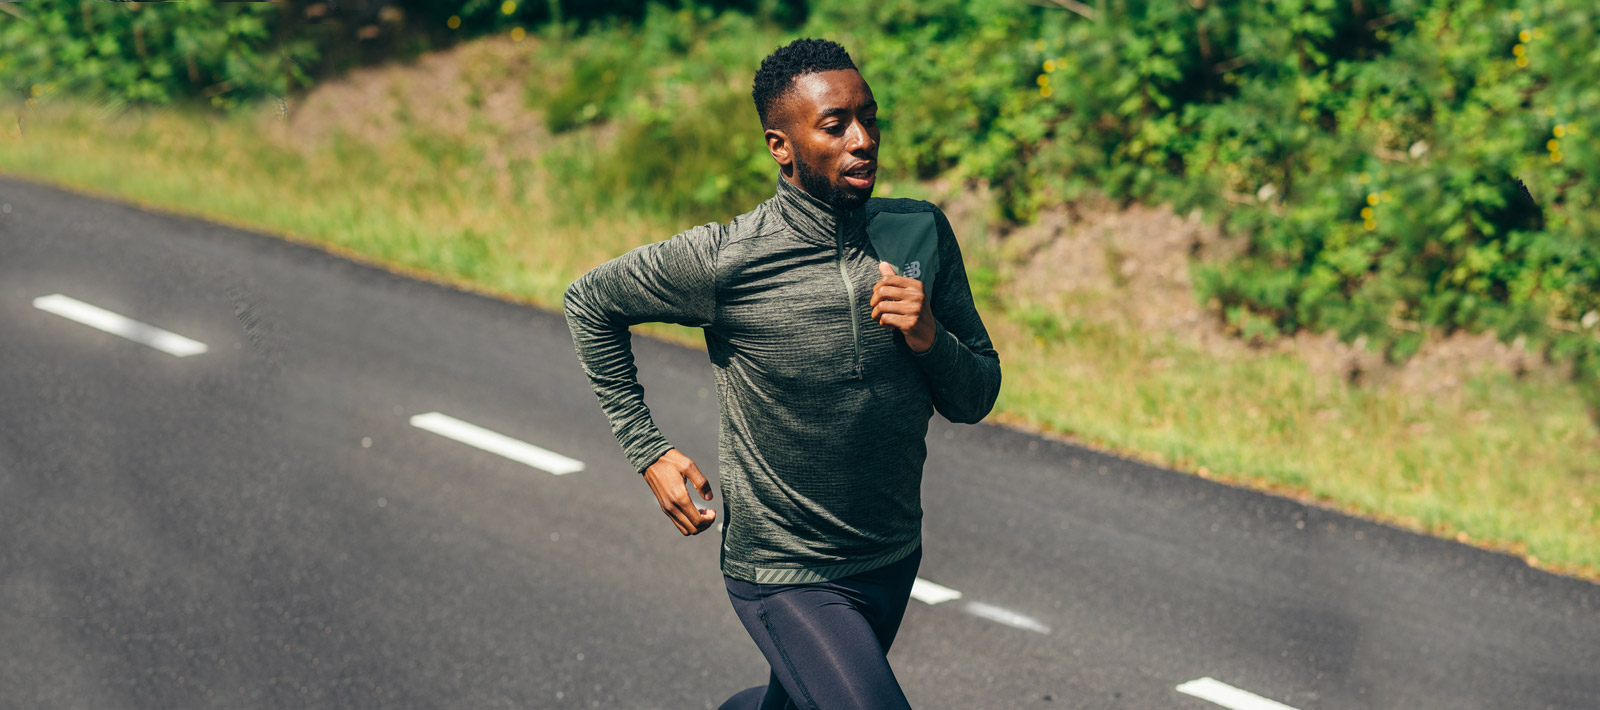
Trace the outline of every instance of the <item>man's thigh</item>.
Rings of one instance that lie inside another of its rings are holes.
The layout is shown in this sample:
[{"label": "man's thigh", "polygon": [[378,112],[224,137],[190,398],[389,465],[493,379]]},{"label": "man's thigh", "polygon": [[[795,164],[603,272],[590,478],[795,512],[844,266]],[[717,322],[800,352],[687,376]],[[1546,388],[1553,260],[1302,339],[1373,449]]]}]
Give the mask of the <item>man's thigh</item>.
[{"label": "man's thigh", "polygon": [[801,708],[842,709],[910,708],[888,662],[885,652],[871,623],[849,596],[828,585],[799,585],[778,588],[760,600],[753,629],[747,626],[792,701]]},{"label": "man's thigh", "polygon": [[[903,708],[909,705],[885,657],[902,619],[921,556],[920,548],[902,560],[875,570],[834,581],[799,585],[759,585],[728,578],[728,589],[735,611],[766,657],[783,690],[769,687],[768,701],[787,693],[798,707],[843,708]],[[778,703],[762,703],[764,709]]]},{"label": "man's thigh", "polygon": [[858,600],[858,606],[864,610],[878,640],[885,653],[890,649],[905,613],[922,555],[922,550],[920,546],[904,559],[892,564],[841,580],[841,587]]}]

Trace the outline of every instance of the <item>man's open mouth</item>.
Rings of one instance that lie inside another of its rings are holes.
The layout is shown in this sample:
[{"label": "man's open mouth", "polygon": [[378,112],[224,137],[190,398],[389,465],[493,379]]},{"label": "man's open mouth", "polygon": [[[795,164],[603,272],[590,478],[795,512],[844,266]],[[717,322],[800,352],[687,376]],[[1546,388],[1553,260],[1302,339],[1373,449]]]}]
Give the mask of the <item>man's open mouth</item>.
[{"label": "man's open mouth", "polygon": [[860,162],[843,172],[843,176],[847,184],[857,189],[863,190],[871,188],[875,184],[876,161]]}]

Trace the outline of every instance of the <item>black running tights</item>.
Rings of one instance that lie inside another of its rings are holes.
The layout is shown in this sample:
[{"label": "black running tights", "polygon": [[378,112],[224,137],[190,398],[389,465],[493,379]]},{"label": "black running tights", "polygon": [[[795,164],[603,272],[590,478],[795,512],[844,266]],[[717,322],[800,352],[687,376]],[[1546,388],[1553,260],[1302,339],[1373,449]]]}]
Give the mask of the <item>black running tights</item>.
[{"label": "black running tights", "polygon": [[874,710],[909,709],[909,704],[885,657],[900,625],[923,552],[920,546],[903,559],[880,568],[826,582],[775,585],[750,583],[725,576],[725,584],[736,613],[772,668],[767,685],[745,689],[725,702],[720,710]]}]

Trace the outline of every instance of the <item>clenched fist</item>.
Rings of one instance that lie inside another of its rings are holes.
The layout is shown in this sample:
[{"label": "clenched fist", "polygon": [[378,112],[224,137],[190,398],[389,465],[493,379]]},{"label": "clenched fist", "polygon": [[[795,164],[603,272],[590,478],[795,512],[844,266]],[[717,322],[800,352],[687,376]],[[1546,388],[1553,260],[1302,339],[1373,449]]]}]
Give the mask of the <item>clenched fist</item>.
[{"label": "clenched fist", "polygon": [[925,298],[922,281],[903,276],[895,275],[892,265],[880,260],[879,267],[881,278],[874,286],[871,301],[873,319],[884,327],[900,330],[908,346],[916,353],[923,353],[931,348],[936,331],[930,301]]},{"label": "clenched fist", "polygon": [[697,534],[704,531],[714,522],[716,514],[715,509],[698,509],[693,503],[685,488],[684,481],[688,480],[706,501],[712,500],[713,495],[711,486],[693,461],[673,447],[645,470],[644,477],[655,495],[662,510],[685,536]]}]

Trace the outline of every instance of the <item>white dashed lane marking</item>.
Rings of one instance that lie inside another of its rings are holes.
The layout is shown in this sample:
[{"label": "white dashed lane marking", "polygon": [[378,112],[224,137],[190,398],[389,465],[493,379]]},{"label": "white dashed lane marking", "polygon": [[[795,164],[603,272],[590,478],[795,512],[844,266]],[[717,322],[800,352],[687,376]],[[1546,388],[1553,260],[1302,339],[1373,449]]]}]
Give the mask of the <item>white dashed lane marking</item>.
[{"label": "white dashed lane marking", "polygon": [[584,470],[583,462],[437,412],[430,412],[411,417],[410,422],[413,426],[478,448],[556,475],[563,475]]},{"label": "white dashed lane marking", "polygon": [[32,302],[36,308],[142,344],[178,357],[186,357],[207,352],[207,345],[191,339],[126,317],[61,294],[53,294],[36,298]]},{"label": "white dashed lane marking", "polygon": [[1291,707],[1207,677],[1203,677],[1177,686],[1176,691],[1190,695],[1233,710],[1296,710]]},{"label": "white dashed lane marking", "polygon": [[[1016,628],[1047,634],[1051,631],[1049,627],[1030,617],[993,605],[975,601],[968,601],[961,608],[972,615]],[[959,599],[964,595],[960,591],[917,577],[914,582],[910,597],[929,605],[935,605]]]},{"label": "white dashed lane marking", "polygon": [[966,612],[986,619],[1017,628],[1044,634],[1050,633],[1050,628],[1030,617],[999,607],[981,602],[972,601],[965,604],[963,608]]},{"label": "white dashed lane marking", "polygon": [[962,592],[916,577],[911,593],[912,598],[930,605],[934,605],[961,598]]}]

